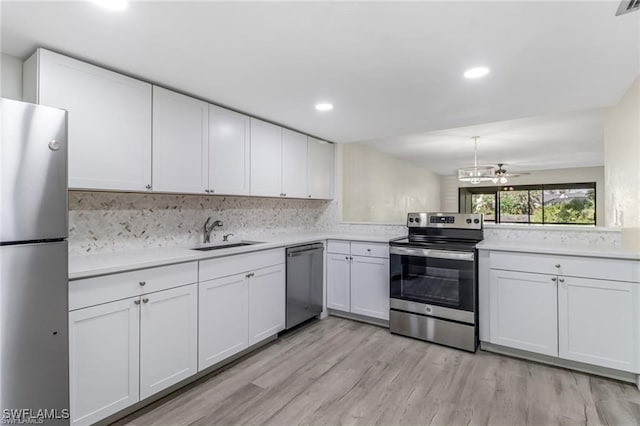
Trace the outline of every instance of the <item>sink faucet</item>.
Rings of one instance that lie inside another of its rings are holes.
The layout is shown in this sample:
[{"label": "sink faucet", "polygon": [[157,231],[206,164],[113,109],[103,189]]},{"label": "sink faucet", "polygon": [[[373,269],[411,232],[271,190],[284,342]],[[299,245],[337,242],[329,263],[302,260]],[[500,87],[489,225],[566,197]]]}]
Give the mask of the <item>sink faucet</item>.
[{"label": "sink faucet", "polygon": [[203,243],[210,243],[211,238],[211,234],[215,227],[221,227],[223,226],[223,222],[219,220],[212,221],[212,217],[208,217],[204,224],[203,235]]},{"label": "sink faucet", "polygon": [[227,242],[229,237],[236,235],[232,233],[228,233],[230,234],[223,235],[223,242]]}]

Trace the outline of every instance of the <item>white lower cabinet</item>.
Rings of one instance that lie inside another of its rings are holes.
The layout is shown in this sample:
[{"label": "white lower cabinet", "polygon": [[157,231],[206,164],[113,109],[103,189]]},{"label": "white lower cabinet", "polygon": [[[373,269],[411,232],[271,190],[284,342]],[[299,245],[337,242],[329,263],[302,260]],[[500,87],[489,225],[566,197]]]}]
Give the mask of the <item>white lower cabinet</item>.
[{"label": "white lower cabinet", "polygon": [[[488,295],[487,302],[481,301],[480,321],[489,321],[489,343],[503,346],[636,374],[640,373],[640,273],[640,262],[615,259],[595,259],[572,256],[534,254],[512,252],[490,251],[488,256],[480,256],[489,260],[488,264],[480,266],[480,296]],[[536,269],[545,273],[535,273]]]},{"label": "white lower cabinet", "polygon": [[197,372],[197,309],[198,303],[197,284],[185,286],[146,295],[141,297],[140,325],[140,399],[144,399],[160,391],[189,377]]},{"label": "white lower cabinet", "polygon": [[349,255],[330,253],[327,253],[327,307],[332,309],[349,312],[351,304],[350,299],[350,264]]},{"label": "white lower cabinet", "polygon": [[69,285],[70,306],[75,310],[69,311],[70,361],[70,412],[72,425],[88,425],[99,421],[197,373],[197,263],[191,262],[72,281]]},{"label": "white lower cabinet", "polygon": [[242,273],[221,278],[200,282],[199,287],[199,371],[207,368],[239,352],[248,347],[248,278]]},{"label": "white lower cabinet", "polygon": [[280,264],[267,268],[260,269],[249,274],[249,344],[252,345],[261,341],[285,329],[286,301],[285,264]]},{"label": "white lower cabinet", "polygon": [[139,303],[139,296],[70,312],[69,319],[70,361],[70,408],[73,425],[90,425],[139,401]]},{"label": "white lower cabinet", "polygon": [[388,244],[338,241],[330,240],[327,245],[327,307],[333,310],[352,313],[364,316],[388,321],[389,315],[389,271]]},{"label": "white lower cabinet", "polygon": [[556,284],[549,275],[497,270],[491,270],[490,277],[491,311],[490,315],[491,327],[491,341],[497,344],[557,357],[558,349],[557,308],[556,297]]},{"label": "white lower cabinet", "polygon": [[384,258],[380,258],[360,256],[352,256],[351,271],[351,312],[357,314],[387,320],[389,316],[389,260]]},{"label": "white lower cabinet", "polygon": [[559,277],[558,302],[559,356],[566,359],[583,362],[626,371],[638,371],[638,336],[639,332],[638,309],[638,284],[634,283],[567,277]]},{"label": "white lower cabinet", "polygon": [[284,330],[286,309],[285,258],[284,248],[266,251],[200,261],[199,304],[199,371],[204,370],[255,344]]}]

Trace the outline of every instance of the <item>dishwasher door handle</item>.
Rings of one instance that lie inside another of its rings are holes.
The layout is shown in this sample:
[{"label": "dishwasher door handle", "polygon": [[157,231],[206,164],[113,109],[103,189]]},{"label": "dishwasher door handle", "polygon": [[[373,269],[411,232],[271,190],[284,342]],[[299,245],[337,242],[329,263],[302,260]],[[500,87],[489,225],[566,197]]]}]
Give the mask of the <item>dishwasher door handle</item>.
[{"label": "dishwasher door handle", "polygon": [[309,253],[318,251],[322,252],[323,250],[323,248],[319,247],[321,248],[314,248],[303,250],[293,252],[289,252],[288,255],[288,257],[295,257],[303,255]]}]

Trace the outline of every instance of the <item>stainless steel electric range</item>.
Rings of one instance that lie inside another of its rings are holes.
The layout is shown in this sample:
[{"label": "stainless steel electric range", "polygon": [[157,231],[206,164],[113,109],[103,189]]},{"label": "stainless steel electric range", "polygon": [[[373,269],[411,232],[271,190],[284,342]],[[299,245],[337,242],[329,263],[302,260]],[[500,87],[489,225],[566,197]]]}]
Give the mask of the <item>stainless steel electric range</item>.
[{"label": "stainless steel electric range", "polygon": [[407,221],[409,232],[408,238],[390,242],[390,316],[389,323],[391,332],[453,347],[472,352],[476,351],[478,342],[477,285],[478,270],[476,244],[483,239],[482,214],[432,213],[409,213]]}]

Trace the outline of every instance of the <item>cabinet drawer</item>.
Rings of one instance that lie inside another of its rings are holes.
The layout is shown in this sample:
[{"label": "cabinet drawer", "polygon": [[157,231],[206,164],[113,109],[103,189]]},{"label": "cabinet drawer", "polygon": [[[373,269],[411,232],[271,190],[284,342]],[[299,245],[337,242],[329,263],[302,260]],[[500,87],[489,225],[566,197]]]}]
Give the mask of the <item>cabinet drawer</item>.
[{"label": "cabinet drawer", "polygon": [[327,247],[327,252],[331,253],[342,254],[346,254],[346,255],[350,254],[350,241],[334,240],[328,240]]},{"label": "cabinet drawer", "polygon": [[199,270],[199,281],[202,282],[208,280],[214,279],[267,267],[279,264],[285,263],[285,249],[275,249],[264,251],[237,255],[200,261]]},{"label": "cabinet drawer", "polygon": [[508,252],[492,252],[490,256],[490,264],[492,269],[497,269],[568,276],[636,282],[640,280],[638,268],[634,268],[634,262],[625,260],[554,255]]},{"label": "cabinet drawer", "polygon": [[361,256],[368,256],[384,258],[389,258],[389,249],[387,244],[381,243],[357,242],[351,242],[351,254]]},{"label": "cabinet drawer", "polygon": [[197,282],[197,262],[192,262],[184,263],[109,275],[73,281],[69,282],[69,311],[85,307],[149,293]]}]

